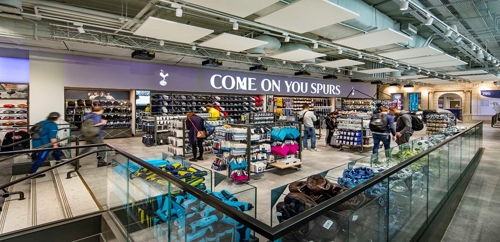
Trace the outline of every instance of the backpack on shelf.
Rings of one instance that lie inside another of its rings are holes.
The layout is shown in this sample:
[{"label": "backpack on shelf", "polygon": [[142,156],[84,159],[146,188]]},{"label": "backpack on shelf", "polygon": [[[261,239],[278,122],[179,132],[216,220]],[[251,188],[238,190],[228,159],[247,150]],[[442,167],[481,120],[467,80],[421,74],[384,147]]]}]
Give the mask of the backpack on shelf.
[{"label": "backpack on shelf", "polygon": [[377,113],[372,116],[372,117],[369,124],[369,127],[372,132],[381,133],[385,133],[387,129],[388,125],[387,119],[385,115],[386,114],[378,113]]}]

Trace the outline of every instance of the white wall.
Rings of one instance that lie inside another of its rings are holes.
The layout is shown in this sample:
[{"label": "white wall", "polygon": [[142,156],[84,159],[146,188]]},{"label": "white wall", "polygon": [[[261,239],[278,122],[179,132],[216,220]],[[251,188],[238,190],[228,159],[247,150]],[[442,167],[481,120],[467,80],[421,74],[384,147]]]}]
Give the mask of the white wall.
[{"label": "white wall", "polygon": [[42,52],[30,51],[30,101],[29,106],[30,124],[34,124],[46,118],[50,112],[59,112],[63,118],[64,116],[64,77],[65,73],[63,60],[61,60],[60,55],[51,54]]}]

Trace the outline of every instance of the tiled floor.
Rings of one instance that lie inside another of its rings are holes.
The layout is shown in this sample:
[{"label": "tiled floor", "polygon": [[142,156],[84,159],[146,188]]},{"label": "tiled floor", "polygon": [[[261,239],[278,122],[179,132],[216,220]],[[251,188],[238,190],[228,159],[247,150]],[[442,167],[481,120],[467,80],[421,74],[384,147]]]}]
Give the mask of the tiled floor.
[{"label": "tiled floor", "polygon": [[500,150],[500,128],[492,128],[485,124],[483,134],[483,145],[485,151],[460,204],[448,229],[443,240],[447,242],[466,241],[472,242],[481,241],[500,241],[500,231],[498,228],[500,221]]}]

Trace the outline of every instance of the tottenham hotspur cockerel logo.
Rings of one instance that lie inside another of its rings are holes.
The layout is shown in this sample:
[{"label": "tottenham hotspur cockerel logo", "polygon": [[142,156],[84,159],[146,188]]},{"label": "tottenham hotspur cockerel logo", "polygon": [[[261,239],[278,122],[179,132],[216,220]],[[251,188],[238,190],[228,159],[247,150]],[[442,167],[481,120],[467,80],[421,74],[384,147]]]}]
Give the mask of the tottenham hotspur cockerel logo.
[{"label": "tottenham hotspur cockerel logo", "polygon": [[167,76],[168,78],[169,74],[164,72],[165,71],[161,70],[160,75],[163,79],[159,82],[161,86],[165,86],[167,85],[167,81],[165,80]]}]

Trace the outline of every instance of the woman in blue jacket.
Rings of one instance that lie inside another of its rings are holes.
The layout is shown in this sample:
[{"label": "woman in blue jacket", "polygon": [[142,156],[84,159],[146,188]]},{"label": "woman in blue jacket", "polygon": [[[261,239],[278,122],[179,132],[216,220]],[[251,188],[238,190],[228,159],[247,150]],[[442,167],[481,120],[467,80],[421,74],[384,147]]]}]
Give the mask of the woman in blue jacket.
[{"label": "woman in blue jacket", "polygon": [[[193,154],[193,158],[189,159],[191,161],[203,160],[203,143],[204,139],[197,138],[197,132],[200,131],[206,131],[205,125],[204,124],[204,120],[193,112],[189,112],[187,115],[186,123],[186,127],[189,131],[188,137],[189,139],[189,144],[191,145]],[[199,156],[197,156],[198,154],[198,149],[199,151]]]}]

